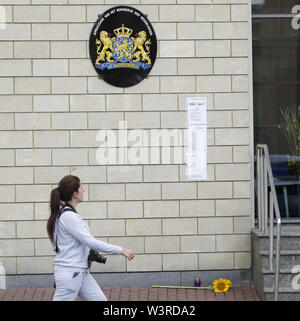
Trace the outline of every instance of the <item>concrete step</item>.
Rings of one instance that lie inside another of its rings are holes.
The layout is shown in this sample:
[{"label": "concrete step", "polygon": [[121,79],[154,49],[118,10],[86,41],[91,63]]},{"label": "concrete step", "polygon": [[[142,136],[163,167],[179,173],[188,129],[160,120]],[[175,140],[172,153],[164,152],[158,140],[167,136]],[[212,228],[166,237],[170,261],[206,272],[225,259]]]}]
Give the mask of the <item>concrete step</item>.
[{"label": "concrete step", "polygon": [[[296,250],[300,249],[300,231],[296,231],[292,230],[290,231],[281,231],[280,242],[280,249],[283,250]],[[254,233],[254,238],[258,239],[258,250],[265,250],[269,249],[269,236],[265,234],[261,233]],[[275,250],[277,247],[277,239],[276,232],[274,229],[274,233],[273,244]]]},{"label": "concrete step", "polygon": [[[280,288],[290,289],[292,291],[298,289],[298,287],[300,288],[299,284],[298,286],[299,273],[293,273],[289,270],[282,269],[280,270],[279,279],[279,284]],[[262,270],[263,275],[264,279],[264,285],[266,288],[270,288],[274,286],[275,282],[275,273],[268,270]]]},{"label": "concrete step", "polygon": [[[280,269],[290,270],[291,271],[295,266],[300,265],[300,251],[292,250],[281,250],[280,253]],[[259,251],[260,259],[260,267],[258,266],[261,270],[268,270],[269,268],[269,251]],[[273,255],[273,266],[275,269],[275,256],[276,252],[274,250]],[[253,263],[256,264],[256,262]]]},{"label": "concrete step", "polygon": [[[278,300],[281,301],[300,301],[300,291],[290,290],[292,289],[288,288],[281,287],[280,289],[279,287]],[[274,287],[270,287],[272,288],[265,288],[264,291],[264,300],[267,301],[273,301],[274,299]]]},{"label": "concrete step", "polygon": [[[290,236],[292,235],[287,236],[281,235],[280,240],[280,249],[283,250],[298,250],[300,247],[300,235],[298,236]],[[260,239],[259,244],[259,250],[268,250],[269,248],[269,238],[263,238],[265,239]],[[277,239],[276,235],[273,239],[273,248],[276,249],[277,247]]]},{"label": "concrete step", "polygon": [[[253,278],[256,289],[262,298],[264,298],[266,289],[269,290],[274,288],[275,284],[275,272],[267,270],[259,270],[253,265]],[[296,273],[292,273],[290,269],[281,269],[279,276],[279,285],[280,289],[289,290],[289,292],[297,293],[300,292],[300,275],[298,271]]]},{"label": "concrete step", "polygon": [[[300,225],[290,226],[282,226],[280,240],[280,263],[279,286],[279,300],[286,301],[296,301],[300,300],[300,286],[298,283],[298,277],[300,282]],[[251,234],[252,250],[252,263],[253,275],[255,286],[261,297],[265,300],[274,300],[275,271],[269,271],[269,236],[256,230],[258,229],[253,229]],[[277,229],[275,225],[274,232],[273,269],[275,269],[276,239]]]}]

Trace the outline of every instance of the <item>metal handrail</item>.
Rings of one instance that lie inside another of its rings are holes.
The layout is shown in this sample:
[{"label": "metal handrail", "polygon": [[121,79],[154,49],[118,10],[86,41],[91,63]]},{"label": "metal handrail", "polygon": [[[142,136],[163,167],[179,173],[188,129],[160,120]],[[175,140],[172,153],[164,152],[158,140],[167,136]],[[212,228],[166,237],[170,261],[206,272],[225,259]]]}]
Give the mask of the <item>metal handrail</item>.
[{"label": "metal handrail", "polygon": [[[274,237],[273,233],[274,225],[274,208],[276,217],[277,227],[276,254],[275,259],[275,275],[274,296],[274,300],[278,302],[279,286],[280,255],[280,240],[281,218],[277,198],[271,165],[268,148],[266,144],[257,144],[256,149],[256,163],[257,197],[258,219],[258,230],[264,233],[268,233],[269,237],[269,266],[270,272],[273,272],[273,249],[274,243],[273,241]],[[271,188],[269,195],[269,229],[268,226],[268,181]]]}]

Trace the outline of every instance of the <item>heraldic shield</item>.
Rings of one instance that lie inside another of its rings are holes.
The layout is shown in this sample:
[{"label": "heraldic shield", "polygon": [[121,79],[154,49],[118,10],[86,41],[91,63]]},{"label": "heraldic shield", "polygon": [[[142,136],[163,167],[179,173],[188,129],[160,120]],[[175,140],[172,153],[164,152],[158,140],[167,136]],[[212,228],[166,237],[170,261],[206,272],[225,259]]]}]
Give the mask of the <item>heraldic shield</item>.
[{"label": "heraldic shield", "polygon": [[113,57],[115,61],[122,62],[122,63],[127,62],[133,59],[133,55],[134,43],[133,39],[128,37],[116,37],[118,38],[113,38],[113,43],[112,41],[113,49]]},{"label": "heraldic shield", "polygon": [[100,78],[112,85],[119,87],[127,87],[135,85],[147,77],[152,68],[156,58],[157,50],[157,42],[154,30],[150,22],[144,14],[138,10],[134,8],[122,5],[122,6],[113,7],[98,15],[98,19],[95,23],[90,35],[89,45],[91,61]]}]

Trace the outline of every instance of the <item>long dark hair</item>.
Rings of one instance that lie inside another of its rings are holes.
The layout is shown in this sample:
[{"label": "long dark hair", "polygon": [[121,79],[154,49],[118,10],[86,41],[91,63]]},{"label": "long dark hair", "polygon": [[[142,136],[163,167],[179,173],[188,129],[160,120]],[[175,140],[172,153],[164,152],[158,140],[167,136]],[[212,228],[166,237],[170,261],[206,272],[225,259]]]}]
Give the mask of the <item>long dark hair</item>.
[{"label": "long dark hair", "polygon": [[[50,216],[47,222],[47,233],[52,243],[54,238],[53,236],[55,224],[60,208],[65,206],[68,202],[72,200],[72,196],[74,192],[78,192],[80,185],[80,179],[76,176],[71,175],[67,175],[60,180],[58,187],[54,188],[51,192],[50,199]],[[68,206],[72,206],[69,203]]]}]

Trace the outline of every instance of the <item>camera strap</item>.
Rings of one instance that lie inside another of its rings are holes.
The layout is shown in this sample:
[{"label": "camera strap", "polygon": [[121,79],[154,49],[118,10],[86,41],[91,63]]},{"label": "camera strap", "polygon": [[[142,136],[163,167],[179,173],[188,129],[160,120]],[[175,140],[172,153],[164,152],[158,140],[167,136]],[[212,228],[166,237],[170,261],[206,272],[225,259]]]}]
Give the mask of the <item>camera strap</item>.
[{"label": "camera strap", "polygon": [[57,246],[58,230],[58,221],[60,217],[63,213],[67,211],[71,211],[75,213],[77,213],[73,207],[71,205],[67,204],[62,208],[60,209],[58,215],[56,223],[57,225],[56,235],[56,239],[55,241],[56,247],[55,252],[58,253],[59,251],[58,244]]}]

